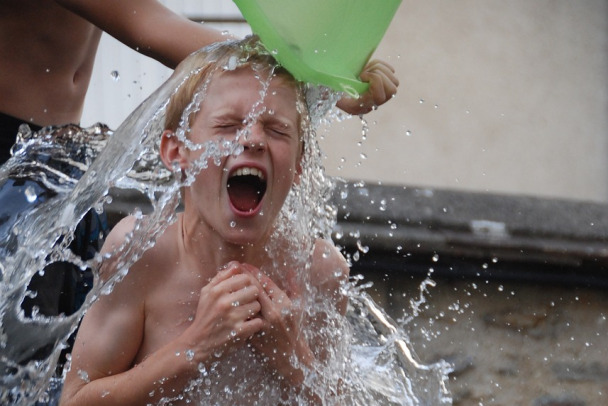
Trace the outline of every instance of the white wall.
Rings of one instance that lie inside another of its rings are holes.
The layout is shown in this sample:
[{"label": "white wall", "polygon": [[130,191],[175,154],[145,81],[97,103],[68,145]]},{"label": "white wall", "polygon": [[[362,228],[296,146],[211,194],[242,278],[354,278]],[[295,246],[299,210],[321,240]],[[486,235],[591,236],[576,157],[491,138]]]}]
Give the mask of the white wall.
[{"label": "white wall", "polygon": [[[103,34],[96,60],[93,75],[87,96],[81,124],[87,126],[101,121],[114,129],[148,96],[169,77],[172,71],[154,60],[144,56],[125,46],[107,34]],[[160,0],[168,7],[181,14],[194,17],[201,16],[213,17],[232,16],[241,17],[240,13],[237,7],[229,0]],[[245,36],[252,32],[246,24],[227,24],[208,24],[220,31],[226,31],[238,36]],[[119,75],[117,80],[114,75],[115,71]]]},{"label": "white wall", "polygon": [[[378,182],[570,198],[608,202],[608,0],[509,0],[404,0],[376,55],[392,63],[397,69],[401,84],[398,96],[378,111],[367,116],[370,132],[364,141],[361,136],[361,125],[357,119],[335,125],[323,137],[328,173],[342,177]],[[103,41],[86,106],[83,125],[102,120],[114,128],[170,73],[157,63],[115,44],[106,37]],[[213,15],[238,12],[230,0],[165,0],[167,5],[179,12]],[[121,79],[114,81],[111,71],[118,71]]]},{"label": "white wall", "polygon": [[[376,54],[395,63],[402,85],[395,101],[368,117],[371,132],[360,148],[360,125],[353,123],[327,137],[328,171],[348,177],[406,184],[608,201],[608,1],[604,0],[450,0],[404,1]],[[362,162],[360,153],[365,153],[368,158]]]}]

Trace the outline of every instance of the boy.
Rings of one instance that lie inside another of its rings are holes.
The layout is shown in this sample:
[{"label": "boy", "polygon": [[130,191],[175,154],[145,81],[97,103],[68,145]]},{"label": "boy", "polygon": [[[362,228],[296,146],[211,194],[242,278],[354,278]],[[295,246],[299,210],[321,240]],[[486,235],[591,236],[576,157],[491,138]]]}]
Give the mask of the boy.
[{"label": "boy", "polygon": [[[310,238],[298,254],[293,246],[271,249],[280,212],[291,189],[301,181],[304,135],[309,126],[303,89],[286,71],[276,67],[270,55],[259,55],[247,40],[217,46],[226,53],[183,82],[169,104],[159,152],[164,165],[185,176],[189,183],[183,189],[184,211],[157,238],[154,247],[146,251],[109,295],[101,296],[84,317],[72,353],[71,369],[67,374],[62,396],[63,405],[172,404],[275,404],[315,403],[334,389],[311,387],[311,371],[324,364],[332,352],[325,333],[337,327],[329,322],[331,316],[345,313],[346,298],[340,290],[350,272],[345,261],[329,241]],[[114,227],[101,252],[108,254],[127,242],[137,220],[130,216]],[[225,155],[219,162],[200,156],[208,149],[195,146],[235,139],[243,152]],[[310,303],[325,304],[322,312],[304,308]],[[192,109],[192,96],[203,94],[199,107]],[[312,252],[305,267],[296,257]],[[104,276],[114,271],[109,260],[102,270]],[[192,110],[192,116],[181,113]]]}]

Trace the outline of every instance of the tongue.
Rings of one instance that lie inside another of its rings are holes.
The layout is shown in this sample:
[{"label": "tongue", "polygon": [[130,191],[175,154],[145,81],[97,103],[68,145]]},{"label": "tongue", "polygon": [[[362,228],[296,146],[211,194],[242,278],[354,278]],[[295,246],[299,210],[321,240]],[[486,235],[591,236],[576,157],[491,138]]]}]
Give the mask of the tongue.
[{"label": "tongue", "polygon": [[231,180],[228,186],[228,194],[233,206],[238,210],[244,212],[249,212],[254,210],[258,205],[261,197],[257,187],[251,182],[247,182],[244,178],[246,177],[239,177]]}]

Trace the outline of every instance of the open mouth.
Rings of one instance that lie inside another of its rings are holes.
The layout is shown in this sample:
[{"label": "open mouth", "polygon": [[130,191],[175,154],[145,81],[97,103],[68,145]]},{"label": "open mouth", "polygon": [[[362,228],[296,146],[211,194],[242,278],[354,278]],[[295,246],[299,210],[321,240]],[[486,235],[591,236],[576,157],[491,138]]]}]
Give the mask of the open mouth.
[{"label": "open mouth", "polygon": [[265,194],[267,184],[263,171],[253,167],[240,167],[231,174],[228,180],[227,185],[228,195],[233,208],[240,212],[246,213],[250,213],[256,210],[259,206]]}]

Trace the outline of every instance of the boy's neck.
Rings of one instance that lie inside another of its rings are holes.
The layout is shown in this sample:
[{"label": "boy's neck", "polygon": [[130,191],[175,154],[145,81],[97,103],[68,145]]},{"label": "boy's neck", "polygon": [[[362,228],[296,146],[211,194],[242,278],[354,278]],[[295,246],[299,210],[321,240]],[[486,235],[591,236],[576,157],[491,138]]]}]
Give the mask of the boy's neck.
[{"label": "boy's neck", "polygon": [[243,263],[247,263],[259,267],[268,262],[269,258],[264,248],[263,244],[256,245],[250,244],[234,244],[222,239],[217,234],[210,230],[189,230],[188,232],[183,223],[183,217],[180,217],[180,239],[183,251],[188,256],[198,263],[208,264],[210,268],[217,269],[232,261],[237,261]]}]

